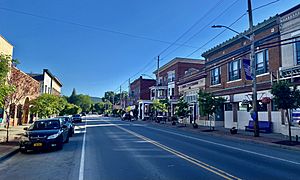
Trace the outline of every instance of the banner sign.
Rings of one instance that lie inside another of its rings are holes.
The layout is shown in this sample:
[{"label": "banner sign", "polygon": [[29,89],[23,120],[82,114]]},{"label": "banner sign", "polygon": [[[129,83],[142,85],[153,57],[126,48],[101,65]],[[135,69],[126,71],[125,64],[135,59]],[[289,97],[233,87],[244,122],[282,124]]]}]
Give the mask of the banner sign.
[{"label": "banner sign", "polygon": [[245,79],[248,80],[253,80],[252,75],[251,77],[251,72],[250,59],[243,59],[243,64],[245,75]]}]

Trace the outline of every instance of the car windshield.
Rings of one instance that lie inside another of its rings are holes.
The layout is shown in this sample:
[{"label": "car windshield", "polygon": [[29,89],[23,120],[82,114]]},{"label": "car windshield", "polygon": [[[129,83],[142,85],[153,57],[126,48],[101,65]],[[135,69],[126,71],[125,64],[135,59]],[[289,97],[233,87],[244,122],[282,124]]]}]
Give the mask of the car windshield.
[{"label": "car windshield", "polygon": [[57,120],[49,120],[45,121],[37,121],[31,126],[30,126],[29,130],[43,130],[58,129],[60,128],[60,122]]},{"label": "car windshield", "polygon": [[72,116],[74,117],[80,117],[80,115],[78,114],[74,115]]}]

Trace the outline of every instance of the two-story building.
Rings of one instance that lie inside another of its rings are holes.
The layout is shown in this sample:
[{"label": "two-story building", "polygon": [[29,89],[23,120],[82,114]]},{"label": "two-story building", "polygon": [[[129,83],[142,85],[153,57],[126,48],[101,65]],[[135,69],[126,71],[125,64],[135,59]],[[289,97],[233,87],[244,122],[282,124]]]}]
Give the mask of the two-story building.
[{"label": "two-story building", "polygon": [[[298,89],[300,89],[300,31],[300,5],[298,5],[280,14],[280,26],[281,42],[280,41],[281,49],[281,67],[279,73],[280,79],[284,79],[289,81],[293,84],[297,86]],[[283,134],[288,134],[288,130],[287,123],[282,114],[282,118],[281,125]],[[295,127],[292,127],[292,136],[300,135],[300,128],[296,123],[292,123]],[[292,120],[298,120],[300,112],[300,109],[296,110],[293,110],[292,116]]]},{"label": "two-story building", "polygon": [[191,123],[197,122],[195,123],[202,125],[206,125],[204,124],[206,123],[201,121],[199,115],[199,111],[198,94],[200,90],[205,90],[205,79],[206,77],[205,68],[203,67],[200,69],[191,68],[186,71],[184,76],[179,79],[177,83],[178,85],[179,91],[179,95],[184,97],[185,101],[188,102],[191,114],[189,118],[189,123],[193,124]]},{"label": "two-story building", "polygon": [[134,81],[130,84],[129,99],[129,106],[133,107],[136,109],[138,109],[138,118],[140,119],[144,119],[146,115],[147,116],[148,116],[150,109],[150,104],[152,104],[152,102],[150,99],[150,89],[148,89],[156,84],[156,80],[152,79],[144,79],[141,75],[139,78]]},{"label": "two-story building", "polygon": [[44,69],[43,72],[43,74],[38,74],[28,73],[28,75],[29,75],[35,79],[40,82],[40,93],[43,94],[49,94],[60,95],[61,93],[62,84],[57,77],[52,74],[48,69]]},{"label": "two-story building", "polygon": [[[250,51],[250,42],[242,36],[238,35],[230,39],[203,53],[202,56],[205,57],[206,65],[206,72],[207,76],[206,81],[206,90],[218,96],[224,97],[228,101],[225,105],[224,120],[224,124],[225,128],[237,127],[239,129],[245,129],[246,126],[251,118],[249,111],[251,109],[252,93],[252,80],[246,80],[245,71],[243,67],[244,59],[249,59]],[[279,123],[280,121],[280,112],[275,109],[272,102],[268,104],[264,104],[262,101],[263,98],[271,98],[272,96],[270,92],[272,82],[278,79],[279,69],[281,65],[281,53],[280,46],[275,44],[280,40],[279,23],[279,17],[276,15],[254,26],[255,52],[256,72],[257,76],[258,106],[258,115],[260,121],[272,121],[274,125],[274,131],[276,132],[280,131]],[[249,36],[250,31],[246,31],[242,34]]]},{"label": "two-story building", "polygon": [[204,60],[197,59],[181,58],[177,57],[167,63],[154,72],[158,81],[157,85],[150,88],[151,92],[151,98],[152,100],[157,99],[168,99],[170,103],[170,116],[174,115],[174,113],[175,107],[179,98],[179,90],[177,82],[184,76],[186,72],[192,68],[197,69],[199,69],[203,67],[205,62]]}]

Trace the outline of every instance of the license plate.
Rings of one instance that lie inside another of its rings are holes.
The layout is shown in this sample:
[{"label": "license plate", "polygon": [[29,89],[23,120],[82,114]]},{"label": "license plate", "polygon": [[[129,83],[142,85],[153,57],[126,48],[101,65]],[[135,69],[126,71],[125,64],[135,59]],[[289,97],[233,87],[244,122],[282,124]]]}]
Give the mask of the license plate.
[{"label": "license plate", "polygon": [[34,147],[38,147],[42,146],[42,143],[34,143],[33,145]]}]

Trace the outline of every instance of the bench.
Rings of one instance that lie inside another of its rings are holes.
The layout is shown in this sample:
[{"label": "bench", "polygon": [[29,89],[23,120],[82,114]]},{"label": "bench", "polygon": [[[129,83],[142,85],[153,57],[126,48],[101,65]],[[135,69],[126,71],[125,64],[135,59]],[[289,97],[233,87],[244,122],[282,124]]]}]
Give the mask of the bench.
[{"label": "bench", "polygon": [[[259,127],[259,131],[263,131],[267,133],[271,133],[272,131],[272,122],[266,121],[259,121],[258,123]],[[254,121],[252,120],[250,120],[248,126],[245,126],[245,131],[253,131],[254,129]]]}]

